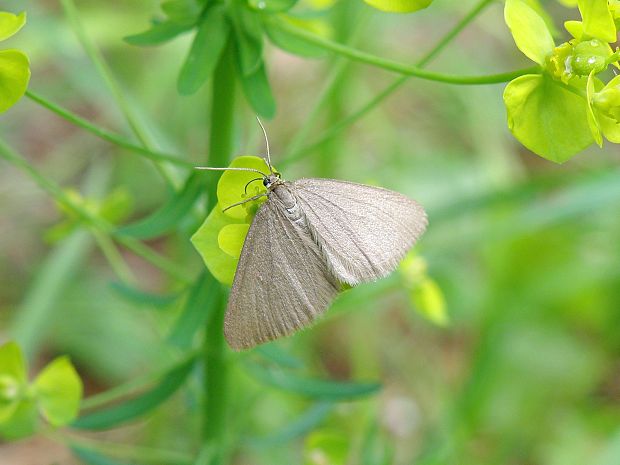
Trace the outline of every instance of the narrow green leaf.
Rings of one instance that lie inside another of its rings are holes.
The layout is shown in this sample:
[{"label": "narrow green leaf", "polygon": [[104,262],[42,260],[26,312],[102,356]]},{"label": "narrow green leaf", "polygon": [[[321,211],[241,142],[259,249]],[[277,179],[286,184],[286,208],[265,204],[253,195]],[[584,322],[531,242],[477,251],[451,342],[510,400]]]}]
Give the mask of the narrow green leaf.
[{"label": "narrow green leaf", "polygon": [[195,334],[202,328],[215,308],[214,304],[220,291],[218,282],[210,273],[204,272],[196,281],[190,292],[184,307],[173,328],[168,337],[168,342],[182,349],[189,349],[192,345]]},{"label": "narrow green leaf", "polygon": [[432,0],[363,0],[369,5],[381,11],[397,13],[411,13],[428,7],[432,2]]},{"label": "narrow green leaf", "polygon": [[181,387],[192,370],[195,362],[196,357],[192,357],[166,373],[160,382],[155,386],[137,397],[117,405],[92,413],[83,415],[72,424],[73,427],[81,429],[91,429],[95,430],[106,429],[125,423],[141,416],[151,411],[164,402]]},{"label": "narrow green leaf", "polygon": [[178,92],[183,95],[189,95],[196,92],[212,74],[220,56],[226,44],[230,27],[223,7],[218,5],[209,9],[200,23],[188,55],[182,67],[177,83]]},{"label": "narrow green leaf", "polygon": [[70,446],[71,449],[75,456],[77,457],[82,461],[89,465],[128,465],[125,463],[116,461],[105,456],[95,451],[78,446]]},{"label": "narrow green leaf", "polygon": [[161,5],[162,10],[170,20],[179,23],[195,23],[200,13],[200,9],[195,0],[166,0]]},{"label": "narrow green leaf", "polygon": [[267,35],[273,44],[282,49],[290,53],[304,57],[313,58],[320,58],[327,55],[326,49],[321,47],[316,46],[291,34],[284,29],[278,26],[279,21],[291,23],[296,26],[307,30],[317,35],[328,38],[327,27],[324,22],[316,20],[309,20],[287,17],[282,15],[276,20],[269,19],[265,30]]},{"label": "narrow green leaf", "polygon": [[254,351],[265,359],[284,368],[298,369],[303,367],[303,362],[280,347],[277,342],[266,343],[255,348]]},{"label": "narrow green leaf", "polygon": [[256,113],[265,118],[270,119],[275,116],[276,109],[276,105],[267,76],[264,63],[252,75],[244,75],[240,72],[240,77],[243,90],[248,101]]},{"label": "narrow green leaf", "polygon": [[344,382],[299,377],[290,373],[278,370],[270,370],[256,364],[246,363],[247,370],[254,378],[266,385],[312,398],[336,401],[363,397],[377,393],[381,388],[380,383]]},{"label": "narrow green leaf", "polygon": [[291,421],[283,428],[263,437],[249,438],[248,443],[250,446],[260,448],[271,447],[287,443],[310,432],[323,422],[334,408],[334,404],[330,402],[317,402],[300,415],[298,418]]},{"label": "narrow green leaf", "polygon": [[517,47],[529,58],[539,64],[543,65],[547,56],[551,54],[555,46],[552,36],[543,19],[523,0],[506,0],[504,12],[505,22],[509,27]]},{"label": "narrow green leaf", "polygon": [[245,2],[237,2],[236,7],[232,9],[232,19],[235,35],[235,39],[237,59],[242,75],[246,76],[251,75],[256,72],[262,63],[263,42],[262,39],[263,30],[259,15],[247,8]]},{"label": "narrow green leaf", "polygon": [[153,46],[162,44],[173,39],[181,34],[190,30],[193,28],[193,24],[184,24],[171,21],[165,21],[151,25],[151,28],[141,33],[125,37],[124,40],[131,45],[140,46]]},{"label": "narrow green leaf", "polygon": [[5,111],[15,104],[24,94],[28,86],[30,77],[29,60],[25,54],[16,50],[2,50],[0,53],[0,113]]},{"label": "narrow green leaf", "polygon": [[192,208],[196,200],[205,189],[203,178],[196,172],[192,172],[188,177],[182,189],[171,197],[162,207],[152,214],[131,224],[121,227],[116,231],[120,234],[134,237],[140,239],[151,239],[165,235],[178,228],[180,222]]},{"label": "narrow green leaf", "polygon": [[564,162],[592,143],[593,139],[587,120],[587,108],[586,99],[566,89],[563,85],[544,75],[524,75],[510,82],[504,90],[504,100],[507,110],[509,128],[515,137],[527,148],[546,159],[559,163]]},{"label": "narrow green leaf", "polygon": [[67,356],[63,356],[55,359],[38,375],[34,382],[35,393],[38,405],[47,421],[54,426],[62,426],[68,424],[77,417],[83,389],[82,381]]},{"label": "narrow green leaf", "polygon": [[171,306],[179,297],[179,293],[164,295],[155,294],[143,291],[132,286],[121,282],[115,282],[111,284],[112,289],[120,296],[127,301],[137,306],[148,307],[155,309],[165,309]]},{"label": "narrow green leaf", "polygon": [[5,40],[13,35],[19,31],[23,27],[26,22],[26,14],[27,13],[23,12],[18,15],[6,12],[0,12],[0,41]]}]

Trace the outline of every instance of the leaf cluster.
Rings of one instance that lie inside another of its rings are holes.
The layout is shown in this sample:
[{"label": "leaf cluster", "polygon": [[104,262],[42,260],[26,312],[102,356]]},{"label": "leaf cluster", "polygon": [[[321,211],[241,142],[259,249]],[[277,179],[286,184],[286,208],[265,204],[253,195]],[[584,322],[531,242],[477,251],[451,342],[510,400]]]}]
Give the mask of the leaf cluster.
[{"label": "leaf cluster", "polygon": [[611,66],[618,68],[620,52],[612,50],[610,43],[616,43],[618,13],[614,3],[609,3],[605,0],[579,0],[578,7],[583,21],[566,21],[565,28],[574,37],[568,41],[556,46],[550,29],[540,8],[525,0],[507,0],[505,7],[505,20],[510,29],[517,46],[525,55],[540,66],[539,73],[520,76],[509,83],[503,93],[508,116],[508,126],[516,138],[525,146],[542,157],[558,163],[563,163],[594,142],[601,146],[603,136],[612,142],[620,142],[620,119],[618,119],[620,99],[619,81],[614,78],[606,84],[598,77]]}]

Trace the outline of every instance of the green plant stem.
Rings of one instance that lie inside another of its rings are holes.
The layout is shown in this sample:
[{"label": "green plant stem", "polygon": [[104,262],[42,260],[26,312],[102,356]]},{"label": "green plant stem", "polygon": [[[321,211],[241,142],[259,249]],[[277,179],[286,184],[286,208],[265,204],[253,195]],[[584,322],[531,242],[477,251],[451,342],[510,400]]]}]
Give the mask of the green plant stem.
[{"label": "green plant stem", "polygon": [[[379,103],[392,94],[413,76],[408,75],[404,75],[397,78],[382,91],[376,95],[354,112],[340,121],[330,126],[329,130],[324,133],[319,139],[305,147],[301,148],[302,135],[294,140],[295,143],[290,145],[287,151],[288,155],[286,159],[280,163],[282,166],[299,159],[315,150],[332,138],[345,128],[349,126],[376,107]],[[447,45],[468,25],[494,0],[481,0],[478,4],[438,41],[436,45],[416,63],[416,66],[422,68],[435,58],[443,49]],[[307,134],[307,129],[303,136]]]},{"label": "green plant stem", "polygon": [[95,239],[100,249],[104,255],[108,263],[120,280],[125,283],[130,284],[136,284],[137,281],[133,272],[126,262],[114,243],[110,237],[95,229],[92,232]]},{"label": "green plant stem", "polygon": [[163,256],[159,255],[141,242],[133,238],[115,233],[115,226],[96,216],[69,198],[60,186],[42,174],[22,157],[15,152],[0,139],[0,157],[6,160],[26,173],[44,190],[63,206],[77,215],[86,227],[93,228],[105,235],[114,237],[118,242],[180,281],[187,284],[193,280],[184,268]]},{"label": "green plant stem", "polygon": [[28,90],[25,95],[33,101],[73,124],[82,128],[100,138],[121,147],[137,153],[155,162],[167,162],[183,168],[194,169],[194,164],[186,161],[177,156],[149,149],[135,144],[121,136],[111,132],[92,123],[70,111],[54,103],[32,91]]},{"label": "green plant stem", "polygon": [[[223,290],[218,289],[219,295],[213,302],[215,308],[207,322],[203,349],[205,377],[204,394],[203,431],[204,447],[212,448],[214,454],[211,463],[215,465],[222,463],[224,454],[223,440],[226,429],[225,424],[228,407],[227,370],[225,359],[225,344],[223,330],[225,303]],[[230,38],[228,45],[225,49],[214,72],[212,83],[212,97],[210,125],[209,162],[212,166],[227,166],[233,150],[235,83],[233,45]],[[208,187],[209,207],[216,205],[216,183],[212,182]]]},{"label": "green plant stem", "polygon": [[[145,149],[152,150],[152,144],[149,138],[148,133],[139,121],[108,66],[100,52],[95,46],[88,36],[80,19],[78,11],[73,0],[61,0],[62,7],[77,36],[80,43],[107,85],[132,131],[141,143]],[[156,163],[156,167],[164,179],[172,186],[174,185],[172,174],[168,171],[164,165]]]},{"label": "green plant stem", "polygon": [[540,67],[536,66],[507,72],[488,75],[470,76],[454,75],[428,71],[418,66],[414,66],[379,57],[333,41],[323,38],[305,30],[281,21],[272,21],[271,25],[289,34],[330,51],[347,57],[355,61],[371,65],[385,70],[423,79],[451,84],[464,85],[478,85],[504,83],[526,74],[540,73]]}]

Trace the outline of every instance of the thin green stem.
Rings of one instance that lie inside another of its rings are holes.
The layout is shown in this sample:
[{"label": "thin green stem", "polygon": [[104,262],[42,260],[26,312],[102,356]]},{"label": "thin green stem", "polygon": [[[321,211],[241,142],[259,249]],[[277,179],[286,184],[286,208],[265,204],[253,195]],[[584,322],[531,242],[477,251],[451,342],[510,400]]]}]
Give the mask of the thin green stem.
[{"label": "thin green stem", "polygon": [[[220,295],[213,302],[215,308],[207,322],[203,350],[205,377],[204,393],[203,432],[204,447],[212,448],[214,454],[211,463],[215,465],[222,464],[225,453],[223,446],[226,429],[226,420],[229,395],[227,387],[227,368],[225,360],[225,346],[223,328],[225,305],[223,291],[219,290]],[[233,147],[235,86],[234,51],[231,39],[225,49],[215,70],[212,81],[212,97],[210,125],[209,162],[212,166],[226,166],[232,154]],[[216,204],[216,185],[213,181],[208,188],[208,202],[211,207]]]},{"label": "thin green stem", "polygon": [[167,162],[183,168],[191,169],[195,168],[193,164],[182,159],[178,156],[152,150],[146,148],[135,144],[121,136],[111,132],[92,123],[70,111],[29,90],[24,94],[33,101],[73,124],[84,129],[102,139],[121,147],[137,153],[155,162]]},{"label": "thin green stem", "polygon": [[[312,109],[308,114],[303,125],[295,135],[286,148],[284,153],[295,153],[300,149],[307,138],[308,134],[318,120],[320,113],[329,102],[336,91],[350,65],[349,61],[341,57],[335,57],[330,66],[331,70],[330,76],[326,80],[326,84],[321,91]],[[349,43],[354,43],[359,35],[361,28],[361,20],[355,20],[355,29],[351,34],[347,41]]]},{"label": "thin green stem", "polygon": [[112,269],[121,281],[130,284],[136,283],[136,279],[130,267],[128,266],[123,257],[110,237],[111,236],[106,235],[95,229],[92,231],[95,239],[99,247],[106,259]]},{"label": "thin green stem", "polygon": [[[113,75],[104,58],[100,52],[90,39],[87,34],[80,19],[78,11],[73,0],[60,0],[66,15],[72,25],[80,43],[102,77],[112,94],[132,131],[144,147],[149,150],[153,148],[147,132],[142,126]],[[156,163],[157,168],[163,177],[170,185],[174,185],[172,176],[162,164]]]},{"label": "thin green stem", "polygon": [[347,57],[353,60],[391,71],[410,76],[433,81],[461,85],[478,85],[504,83],[523,75],[540,72],[540,67],[536,66],[502,73],[474,76],[466,76],[440,73],[426,70],[419,67],[398,62],[367,53],[356,49],[318,36],[305,30],[292,25],[286,22],[273,20],[271,25],[289,34],[330,51]]},{"label": "thin green stem", "polygon": [[[397,78],[383,90],[376,95],[354,112],[337,123],[330,126],[329,130],[324,133],[321,138],[306,147],[300,148],[301,138],[296,138],[297,145],[291,144],[287,150],[288,156],[281,164],[282,166],[299,159],[317,149],[344,129],[358,120],[377,106],[382,101],[392,94],[413,76],[404,75]],[[435,58],[446,46],[490,4],[494,0],[482,0],[449,31],[440,39],[434,47],[417,62],[416,66],[422,68]]]},{"label": "thin green stem", "polygon": [[59,203],[72,212],[88,227],[93,228],[105,235],[114,237],[118,242],[177,279],[185,283],[191,282],[192,278],[185,269],[165,257],[160,255],[136,239],[116,233],[114,226],[103,219],[94,215],[89,211],[69,197],[59,185],[42,174],[22,157],[14,151],[0,139],[0,156],[29,175],[36,183]]}]

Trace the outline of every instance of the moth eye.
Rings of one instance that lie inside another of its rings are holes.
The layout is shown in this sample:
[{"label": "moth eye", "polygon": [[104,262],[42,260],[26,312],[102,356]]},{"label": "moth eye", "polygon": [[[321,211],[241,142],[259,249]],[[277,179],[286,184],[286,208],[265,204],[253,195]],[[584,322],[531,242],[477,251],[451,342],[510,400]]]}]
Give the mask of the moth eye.
[{"label": "moth eye", "polygon": [[269,187],[267,186],[271,183],[270,182],[268,178],[264,178],[263,180],[263,184],[265,187]]}]

